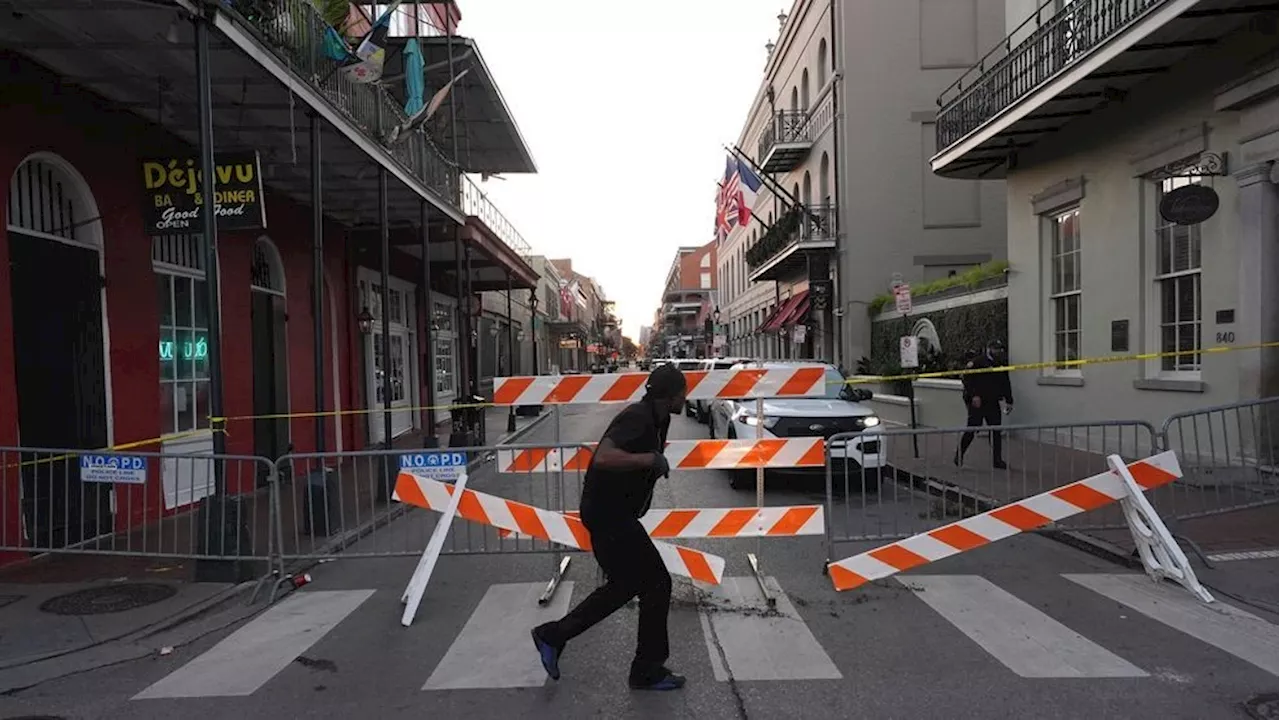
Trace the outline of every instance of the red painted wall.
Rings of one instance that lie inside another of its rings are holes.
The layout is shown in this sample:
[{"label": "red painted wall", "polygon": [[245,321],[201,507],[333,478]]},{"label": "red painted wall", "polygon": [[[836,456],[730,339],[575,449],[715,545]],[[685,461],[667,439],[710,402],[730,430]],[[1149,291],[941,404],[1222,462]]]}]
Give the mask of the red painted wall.
[{"label": "red painted wall", "polygon": [[[71,86],[64,86],[45,70],[15,56],[0,53],[0,82],[5,98],[0,104],[0,189],[6,196],[14,170],[34,152],[52,152],[69,162],[86,180],[102,217],[112,392],[113,442],[118,444],[157,438],[161,433],[158,361],[159,322],[150,240],[143,230],[140,157],[193,151],[166,132]],[[227,416],[250,415],[253,408],[252,395],[249,267],[253,243],[260,234],[268,235],[279,250],[286,274],[288,369],[291,412],[311,412],[314,408],[314,370],[311,307],[311,217],[309,209],[267,191],[267,232],[220,234],[224,402]],[[342,407],[350,410],[357,402],[358,363],[352,361],[358,348],[343,228],[335,224],[325,228],[325,266],[337,306],[332,308],[325,292],[325,408],[334,409],[330,312],[339,312]],[[7,203],[0,203],[0,447],[19,445],[7,235]],[[118,487],[117,530],[141,522],[145,495],[148,514],[158,514],[164,505],[158,465],[155,461],[146,487]],[[18,544],[20,528],[19,477],[10,473],[11,480],[0,488],[5,534],[0,544]],[[231,423],[227,446],[229,453],[253,453],[252,420]],[[314,450],[314,418],[301,418],[291,421],[292,441],[298,453]],[[344,444],[348,450],[363,444],[354,419],[346,420]],[[331,418],[326,449],[333,451]],[[56,287],[56,271],[49,270],[51,287]],[[159,451],[155,445],[138,449]]]}]

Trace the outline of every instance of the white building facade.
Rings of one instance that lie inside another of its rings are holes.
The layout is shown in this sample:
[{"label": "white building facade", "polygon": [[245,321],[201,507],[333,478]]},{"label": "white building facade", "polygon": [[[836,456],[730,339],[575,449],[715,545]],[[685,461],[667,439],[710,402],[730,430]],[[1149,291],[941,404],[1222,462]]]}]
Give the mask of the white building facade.
[{"label": "white building facade", "polygon": [[[870,306],[898,278],[910,284],[943,278],[1005,256],[1005,192],[1001,181],[954,181],[936,176],[927,163],[935,151],[936,96],[961,70],[979,61],[979,50],[1004,37],[1005,0],[797,0],[785,15],[760,88],[737,144],[767,176],[753,211],[769,225],[783,226],[783,239],[770,234],[759,221],[733,230],[720,246],[722,309],[733,355],[828,359],[850,367],[870,352]],[[797,223],[784,225],[795,204],[803,208]]]},{"label": "white building facade", "polygon": [[1154,359],[1063,365],[1013,375],[1021,422],[1121,418],[1154,421],[1188,409],[1250,401],[1276,395],[1276,350],[1256,347],[1277,340],[1277,3],[1175,0],[1066,0],[1032,18],[1035,9],[1022,0],[1009,0],[1009,51],[968,72],[942,96],[934,171],[951,178],[1004,177],[1007,184],[1010,360],[1052,363],[1156,354]]}]

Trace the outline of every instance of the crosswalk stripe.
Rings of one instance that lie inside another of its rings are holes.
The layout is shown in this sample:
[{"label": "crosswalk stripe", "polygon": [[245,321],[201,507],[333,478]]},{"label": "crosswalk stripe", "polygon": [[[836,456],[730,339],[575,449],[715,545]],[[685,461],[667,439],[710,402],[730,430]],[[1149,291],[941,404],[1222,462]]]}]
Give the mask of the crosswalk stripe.
[{"label": "crosswalk stripe", "polygon": [[797,612],[793,604],[771,576],[764,580],[777,598],[776,614],[762,613],[767,607],[754,577],[723,578],[721,585],[713,588],[708,599],[712,609],[700,611],[699,615],[715,678],[720,681],[787,680],[841,679],[842,675]]},{"label": "crosswalk stripe", "polygon": [[1280,661],[1276,650],[1280,637],[1276,626],[1254,615],[1222,602],[1205,604],[1179,588],[1153,582],[1145,575],[1129,574],[1066,574],[1065,578],[1124,605],[1153,619],[1246,661],[1274,675],[1280,674]]},{"label": "crosswalk stripe", "polygon": [[182,667],[137,694],[133,699],[247,696],[254,692],[310,648],[373,594],[373,590],[304,591],[293,594]]},{"label": "crosswalk stripe", "polygon": [[1000,662],[1022,678],[1097,678],[1146,677],[1147,673],[1091,641],[980,576],[972,575],[913,576],[897,578],[900,583],[912,590],[914,594]]},{"label": "crosswalk stripe", "polygon": [[546,587],[545,583],[492,584],[446,653],[423,686],[423,690],[490,689],[540,687],[548,680],[528,631],[542,623],[561,618],[568,610],[574,582],[565,581],[545,608],[540,607],[536,601]]}]

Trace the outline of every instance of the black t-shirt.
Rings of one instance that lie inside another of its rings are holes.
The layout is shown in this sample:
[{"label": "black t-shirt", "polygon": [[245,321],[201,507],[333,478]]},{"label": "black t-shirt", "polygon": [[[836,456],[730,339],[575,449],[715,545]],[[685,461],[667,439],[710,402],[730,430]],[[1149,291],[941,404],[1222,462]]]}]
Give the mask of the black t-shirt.
[{"label": "black t-shirt", "polygon": [[[611,470],[597,469],[593,461],[585,475],[580,507],[583,520],[587,525],[616,518],[637,518],[647,511],[657,477],[651,468],[635,470]],[[600,440],[609,439],[621,450],[631,453],[647,453],[662,452],[670,423],[670,415],[645,400],[625,408],[611,422]]]}]

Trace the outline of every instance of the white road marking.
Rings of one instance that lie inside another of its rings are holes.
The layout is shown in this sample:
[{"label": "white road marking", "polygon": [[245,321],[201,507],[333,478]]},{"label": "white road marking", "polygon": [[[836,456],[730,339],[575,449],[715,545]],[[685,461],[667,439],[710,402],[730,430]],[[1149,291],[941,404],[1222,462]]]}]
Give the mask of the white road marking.
[{"label": "white road marking", "polygon": [[1135,610],[1153,619],[1246,661],[1274,675],[1280,674],[1280,658],[1277,653],[1280,637],[1277,627],[1263,619],[1221,601],[1209,604],[1201,602],[1181,588],[1167,583],[1155,583],[1145,575],[1131,574],[1066,574],[1067,579]]},{"label": "white road marking", "polygon": [[305,591],[294,593],[205,652],[136,695],[133,699],[249,696],[310,648],[373,594],[373,590],[346,591]]},{"label": "white road marking", "polygon": [[1257,550],[1253,551],[1247,551],[1212,554],[1205,556],[1211,562],[1225,562],[1245,560],[1270,559],[1280,557],[1280,550]]},{"label": "white road marking", "polygon": [[[712,589],[707,603],[710,607],[699,612],[705,640],[716,680],[727,681],[731,675],[735,681],[842,679],[842,675],[799,615],[791,602],[772,577],[764,579],[777,598],[776,614],[764,613],[767,607],[754,577],[725,577],[720,586]],[[721,659],[720,648],[729,667]]]},{"label": "white road marking", "polygon": [[1088,678],[1146,677],[1147,673],[1091,641],[980,576],[970,575],[913,576],[897,579],[939,614],[1017,675],[1029,678]]},{"label": "white road marking", "polygon": [[422,690],[492,689],[542,686],[548,680],[530,636],[530,630],[540,624],[561,618],[568,610],[574,583],[565,581],[546,608],[538,606],[537,601],[547,583],[494,584],[490,586],[465,625],[424,685]]}]

